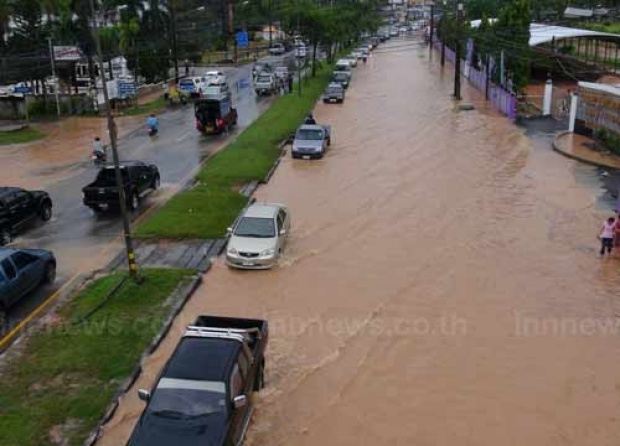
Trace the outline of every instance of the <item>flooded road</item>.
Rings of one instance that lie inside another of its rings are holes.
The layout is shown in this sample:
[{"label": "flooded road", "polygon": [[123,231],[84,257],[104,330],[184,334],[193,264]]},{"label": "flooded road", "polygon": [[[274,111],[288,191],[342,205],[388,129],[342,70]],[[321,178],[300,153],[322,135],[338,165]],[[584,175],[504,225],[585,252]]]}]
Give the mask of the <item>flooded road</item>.
[{"label": "flooded road", "polygon": [[550,135],[535,131],[532,136],[486,107],[482,97],[464,82],[464,98],[477,106],[475,111],[457,112],[450,97],[452,76],[449,64],[442,76],[437,54],[429,61],[428,49],[394,41],[379,48],[367,65],[357,68],[344,105],[317,105],[316,120],[332,125],[332,149],[323,160],[313,162],[284,159],[270,183],[258,191],[258,199],[287,203],[292,215],[291,238],[279,267],[267,272],[230,272],[220,259],[181,314],[166,341],[144,362],[143,375],[125,397],[99,444],[116,446],[125,443],[143,407],[136,396],[136,388],[150,388],[185,328],[199,314],[266,318],[272,327],[266,368],[266,388],[256,397],[257,408],[247,441],[247,445],[490,445],[616,445],[620,436],[620,325],[619,276],[620,259],[599,260],[596,256],[598,227],[609,212],[596,170],[559,156],[550,149]]},{"label": "flooded road", "polygon": [[[0,147],[0,175],[3,185],[46,190],[54,202],[54,215],[48,223],[35,222],[19,234],[10,245],[14,247],[41,248],[53,251],[58,261],[57,279],[53,287],[40,287],[12,307],[0,329],[0,339],[36,308],[45,299],[78,274],[103,268],[122,248],[122,222],[118,213],[110,212],[97,216],[82,203],[82,188],[93,181],[99,170],[90,159],[93,135],[101,135],[104,142],[108,141],[105,119],[78,117],[44,125],[44,131],[50,135],[44,140],[31,144]],[[268,98],[256,98],[249,82],[238,88],[239,80],[251,80],[251,65],[234,69],[226,69],[234,101],[239,113],[238,127],[228,135],[204,137],[196,131],[193,105],[167,110],[159,115],[161,132],[154,138],[149,137],[144,129],[145,116],[118,118],[119,144],[119,156],[121,160],[139,160],[157,165],[161,175],[161,189],[143,199],[140,210],[132,213],[131,218],[134,222],[148,209],[167,200],[191,177],[204,159],[222,148],[237,134],[257,118],[273,101]]]}]

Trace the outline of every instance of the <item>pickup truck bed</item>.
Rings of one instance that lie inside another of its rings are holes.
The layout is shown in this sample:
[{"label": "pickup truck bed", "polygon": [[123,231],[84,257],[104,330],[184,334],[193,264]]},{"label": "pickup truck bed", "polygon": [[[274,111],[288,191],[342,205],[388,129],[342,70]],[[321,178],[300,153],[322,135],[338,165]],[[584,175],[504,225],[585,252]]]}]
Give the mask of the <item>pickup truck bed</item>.
[{"label": "pickup truck bed", "polygon": [[159,376],[152,390],[139,390],[139,397],[148,403],[128,441],[128,446],[168,446],[172,445],[187,446],[238,446],[242,443],[253,412],[251,393],[263,388],[264,357],[268,336],[268,323],[262,320],[208,316],[199,316],[193,324],[189,326]]}]

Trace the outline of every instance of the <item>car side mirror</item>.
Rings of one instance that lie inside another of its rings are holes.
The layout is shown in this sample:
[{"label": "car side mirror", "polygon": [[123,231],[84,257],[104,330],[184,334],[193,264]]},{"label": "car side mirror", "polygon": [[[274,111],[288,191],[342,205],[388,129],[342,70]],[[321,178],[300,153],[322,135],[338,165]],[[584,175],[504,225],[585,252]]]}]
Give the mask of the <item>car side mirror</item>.
[{"label": "car side mirror", "polygon": [[143,401],[148,402],[150,399],[150,392],[144,389],[139,389],[138,392],[139,399]]},{"label": "car side mirror", "polygon": [[279,231],[279,235],[286,235],[286,229],[282,229]]},{"label": "car side mirror", "polygon": [[248,402],[248,400],[246,395],[238,395],[240,396],[236,396],[233,400],[233,404],[235,409],[240,409],[246,406]]},{"label": "car side mirror", "polygon": [[227,229],[227,233],[228,235],[232,235],[233,229],[232,227],[228,227]]}]

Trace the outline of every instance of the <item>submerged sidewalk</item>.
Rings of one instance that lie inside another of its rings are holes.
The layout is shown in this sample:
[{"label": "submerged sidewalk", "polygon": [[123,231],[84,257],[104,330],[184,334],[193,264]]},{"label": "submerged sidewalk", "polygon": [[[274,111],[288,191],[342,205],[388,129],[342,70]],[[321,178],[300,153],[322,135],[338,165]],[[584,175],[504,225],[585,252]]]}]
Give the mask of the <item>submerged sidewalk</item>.
[{"label": "submerged sidewalk", "polygon": [[580,135],[568,132],[561,132],[554,138],[553,145],[553,149],[558,152],[566,156],[579,161],[600,167],[616,169],[620,169],[620,157],[610,152],[603,152],[597,151],[591,148],[595,141],[590,138]]}]

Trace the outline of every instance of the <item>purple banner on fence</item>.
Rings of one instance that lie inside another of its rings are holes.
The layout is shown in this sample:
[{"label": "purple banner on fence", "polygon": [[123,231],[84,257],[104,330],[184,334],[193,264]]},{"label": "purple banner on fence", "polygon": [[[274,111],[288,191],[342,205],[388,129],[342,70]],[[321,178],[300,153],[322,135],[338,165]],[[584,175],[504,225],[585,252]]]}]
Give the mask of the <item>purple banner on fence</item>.
[{"label": "purple banner on fence", "polygon": [[[493,82],[489,82],[489,99],[495,108],[512,120],[516,120],[516,99],[515,95],[494,84]],[[485,92],[487,84],[487,80],[485,71],[477,69],[467,64],[463,59],[461,65],[463,74],[474,87],[480,91]],[[455,61],[455,52],[446,46],[445,53],[446,60],[452,63]],[[434,43],[434,48],[441,52],[441,42],[437,39]]]}]

